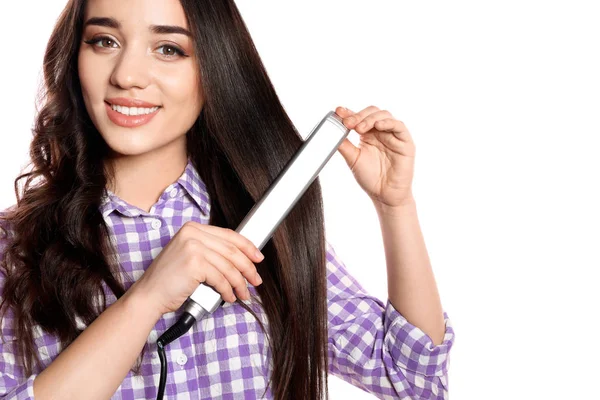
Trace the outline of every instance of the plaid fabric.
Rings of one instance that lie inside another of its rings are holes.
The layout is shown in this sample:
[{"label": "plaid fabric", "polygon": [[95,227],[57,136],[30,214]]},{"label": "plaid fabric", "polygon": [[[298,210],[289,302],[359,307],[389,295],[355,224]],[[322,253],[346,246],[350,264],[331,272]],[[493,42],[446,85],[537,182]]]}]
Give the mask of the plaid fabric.
[{"label": "plaid fabric", "polygon": [[[448,354],[454,339],[454,333],[446,315],[446,333],[443,344],[435,346],[424,332],[412,325],[390,304],[369,295],[349,273],[329,242],[327,243],[328,350],[330,373],[382,399],[446,399]],[[212,314],[199,321],[185,334],[165,348],[169,371],[165,393],[165,399],[241,399],[274,398],[271,389],[266,387],[272,366],[268,341],[254,317],[239,305],[227,302]],[[208,224],[210,205],[205,187],[196,170],[189,162],[182,176],[165,190],[149,212],[128,204],[109,191],[102,202],[101,211],[111,231],[111,237],[118,250],[122,277],[127,289],[139,278],[184,223],[191,220]],[[24,376],[23,367],[15,362],[14,351],[13,313],[10,309],[1,322],[1,328],[7,342],[0,344],[0,399],[33,399],[33,379],[61,353],[57,338],[46,334],[38,327],[36,338],[39,354],[43,363],[32,376]],[[141,376],[127,375],[111,399],[156,399],[161,364],[156,351],[156,339],[176,321],[181,313],[181,309],[176,312],[164,314],[150,333],[146,345],[148,349],[142,363]],[[266,315],[253,300],[243,301],[255,310],[264,324],[268,325]],[[117,299],[105,285],[108,305]],[[256,295],[256,289],[248,283],[251,294]],[[0,294],[4,277],[0,276]]]}]

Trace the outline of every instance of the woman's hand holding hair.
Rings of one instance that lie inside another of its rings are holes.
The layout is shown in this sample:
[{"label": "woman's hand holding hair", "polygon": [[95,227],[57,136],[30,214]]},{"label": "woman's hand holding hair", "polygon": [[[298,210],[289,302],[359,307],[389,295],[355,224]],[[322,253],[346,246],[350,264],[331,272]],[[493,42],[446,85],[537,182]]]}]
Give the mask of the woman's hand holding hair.
[{"label": "woman's hand holding hair", "polygon": [[225,301],[235,302],[234,287],[240,299],[250,299],[245,279],[256,287],[262,283],[254,263],[262,261],[264,257],[257,247],[248,239],[231,229],[197,223],[190,221],[183,225],[143,274],[129,290],[142,295],[161,315],[177,310],[197,288],[199,284],[205,283],[217,290]]}]

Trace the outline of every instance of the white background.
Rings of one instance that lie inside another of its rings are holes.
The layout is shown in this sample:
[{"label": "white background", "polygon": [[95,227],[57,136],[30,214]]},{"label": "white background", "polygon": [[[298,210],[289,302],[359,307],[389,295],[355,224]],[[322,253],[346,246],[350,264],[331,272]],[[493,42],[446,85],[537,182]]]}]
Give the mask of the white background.
[{"label": "white background", "polygon": [[[597,398],[600,350],[596,320],[600,306],[598,287],[600,220],[598,187],[600,166],[598,154],[600,73],[598,14],[591,1],[416,2],[396,1],[315,1],[289,2],[237,0],[238,5],[281,100],[297,128],[306,135],[325,114],[340,104],[357,111],[371,105],[388,110],[409,127],[417,146],[414,190],[420,219],[445,310],[449,313],[458,336],[451,354],[450,391],[452,399],[554,399]],[[65,0],[47,0],[34,2],[4,2],[0,5],[2,46],[0,72],[2,80],[0,102],[0,210],[14,203],[13,180],[28,160],[36,87],[39,82],[44,47]],[[378,218],[369,199],[355,181],[341,155],[337,152],[321,173],[325,205],[327,237],[354,276],[371,292],[384,300],[387,295],[385,262]],[[330,380],[331,399],[366,399],[374,397],[332,376]],[[356,145],[358,134],[353,131],[350,138]]]}]

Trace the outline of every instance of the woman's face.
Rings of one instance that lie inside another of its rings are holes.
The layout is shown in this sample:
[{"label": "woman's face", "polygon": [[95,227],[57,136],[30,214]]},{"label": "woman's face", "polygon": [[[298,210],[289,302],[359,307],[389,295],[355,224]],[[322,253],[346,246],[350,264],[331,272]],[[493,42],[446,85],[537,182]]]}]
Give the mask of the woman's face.
[{"label": "woman's face", "polygon": [[[138,155],[174,145],[185,149],[185,134],[194,123],[202,109],[203,96],[199,80],[199,72],[194,53],[192,38],[183,33],[189,30],[183,8],[178,0],[87,0],[81,44],[78,56],[78,70],[85,106],[94,124],[111,149],[119,155]],[[131,103],[134,99],[145,103]],[[119,102],[123,106],[116,107]]]}]

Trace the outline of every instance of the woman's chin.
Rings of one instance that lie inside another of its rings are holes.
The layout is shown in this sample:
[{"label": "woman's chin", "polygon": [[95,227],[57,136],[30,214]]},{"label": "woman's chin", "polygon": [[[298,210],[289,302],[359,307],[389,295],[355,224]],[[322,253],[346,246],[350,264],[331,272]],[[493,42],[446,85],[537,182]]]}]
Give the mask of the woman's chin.
[{"label": "woman's chin", "polygon": [[122,138],[115,140],[108,140],[107,141],[105,137],[106,142],[112,151],[115,156],[128,156],[139,155],[153,150],[154,148],[160,146],[154,146],[145,138],[138,138],[130,137],[129,140],[122,140]]}]

